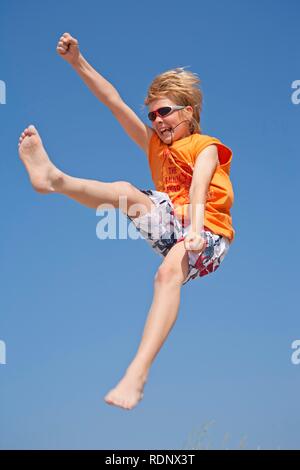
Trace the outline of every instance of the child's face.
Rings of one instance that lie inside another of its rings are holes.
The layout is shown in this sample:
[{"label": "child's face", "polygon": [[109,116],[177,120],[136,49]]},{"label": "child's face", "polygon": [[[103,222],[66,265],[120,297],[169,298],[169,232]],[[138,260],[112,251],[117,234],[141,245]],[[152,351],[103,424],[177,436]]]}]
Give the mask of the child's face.
[{"label": "child's face", "polygon": [[[189,122],[187,122],[191,120],[193,113],[193,108],[190,106],[186,106],[185,109],[180,110],[175,110],[168,115],[163,117],[157,114],[155,121],[151,121],[153,129],[155,130],[162,141],[167,144],[188,136],[190,135]],[[173,102],[167,98],[162,98],[154,100],[150,103],[148,108],[149,112],[154,111],[162,107],[167,106],[173,106],[177,104]],[[174,129],[172,133],[169,129],[163,133],[162,130],[171,127]],[[187,114],[185,117],[183,113],[184,110],[185,110]]]}]

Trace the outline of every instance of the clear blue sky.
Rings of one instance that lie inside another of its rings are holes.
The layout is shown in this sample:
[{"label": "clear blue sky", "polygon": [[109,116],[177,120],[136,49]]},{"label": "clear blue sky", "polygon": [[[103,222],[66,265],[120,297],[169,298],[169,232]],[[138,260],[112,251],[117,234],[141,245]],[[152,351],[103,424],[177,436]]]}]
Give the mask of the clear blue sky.
[{"label": "clear blue sky", "polygon": [[[1,2],[0,29],[0,78],[7,86],[6,105],[0,105],[1,135],[0,145],[1,253],[0,339],[7,344],[7,365],[0,365],[0,449],[181,449],[192,431],[214,420],[209,433],[211,447],[221,448],[225,433],[229,433],[228,448],[237,448],[244,437],[248,448],[300,448],[299,427],[300,366],[291,364],[291,342],[300,338],[299,299],[299,139],[300,105],[292,104],[292,82],[299,79],[299,1],[250,0],[170,2],[109,1],[13,2]],[[106,181],[127,180],[139,187],[153,188],[146,156],[129,138],[108,109],[93,96],[70,67],[55,52],[57,40],[65,30],[78,37],[84,56],[117,88],[123,98],[146,123],[146,113],[141,110],[148,86],[156,74],[174,67],[187,66],[201,77],[203,96],[202,133],[218,137],[233,150],[231,177],[236,198],[232,212],[236,238],[221,268],[214,274],[192,281],[183,288],[179,318],[151,370],[143,401],[131,412],[107,405],[102,398],[118,381],[136,352],[152,297],[154,275],[161,261],[144,240],[99,240],[96,236],[96,212],[60,195],[44,196],[33,191],[17,152],[17,143],[24,126],[35,124],[54,163],[71,175]]]}]

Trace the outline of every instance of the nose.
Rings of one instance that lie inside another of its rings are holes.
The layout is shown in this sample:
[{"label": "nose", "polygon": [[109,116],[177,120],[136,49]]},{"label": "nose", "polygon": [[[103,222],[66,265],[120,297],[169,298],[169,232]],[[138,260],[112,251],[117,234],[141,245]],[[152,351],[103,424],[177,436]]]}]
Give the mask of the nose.
[{"label": "nose", "polygon": [[157,120],[158,117],[158,122],[163,122],[163,120],[161,116],[157,113],[156,114],[155,118],[153,122],[156,122]]}]

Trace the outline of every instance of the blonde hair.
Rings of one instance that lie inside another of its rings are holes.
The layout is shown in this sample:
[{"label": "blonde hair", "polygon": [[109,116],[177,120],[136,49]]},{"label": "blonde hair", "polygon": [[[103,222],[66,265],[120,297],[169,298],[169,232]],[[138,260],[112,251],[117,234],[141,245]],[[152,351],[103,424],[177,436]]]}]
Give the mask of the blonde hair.
[{"label": "blonde hair", "polygon": [[[200,120],[200,114],[202,110],[202,93],[199,87],[200,81],[196,73],[189,71],[185,71],[183,66],[163,72],[154,78],[148,89],[147,96],[144,101],[144,105],[148,106],[153,100],[164,98],[168,98],[173,101],[176,105],[191,106],[193,109],[193,114],[190,123],[190,133],[201,133]],[[183,118],[186,114],[184,109],[178,113],[182,113]]]}]

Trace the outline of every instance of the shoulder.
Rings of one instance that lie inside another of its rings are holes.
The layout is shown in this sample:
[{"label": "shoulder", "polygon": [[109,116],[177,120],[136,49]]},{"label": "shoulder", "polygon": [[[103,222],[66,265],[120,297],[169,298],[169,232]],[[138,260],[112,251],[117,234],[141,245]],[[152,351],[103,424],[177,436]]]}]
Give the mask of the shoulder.
[{"label": "shoulder", "polygon": [[192,155],[195,160],[207,147],[215,145],[219,142],[218,139],[215,138],[211,136],[203,134],[196,133],[192,135],[192,138],[190,142],[191,146]]},{"label": "shoulder", "polygon": [[150,127],[148,125],[146,126],[147,130],[148,144],[149,145],[151,139],[154,135],[157,136],[156,132]]},{"label": "shoulder", "polygon": [[212,144],[220,142],[221,141],[217,138],[213,136],[209,135],[196,133],[197,134],[193,134],[194,140],[194,142],[202,144]]},{"label": "shoulder", "polygon": [[230,163],[232,158],[232,150],[219,139],[214,136],[203,134],[195,134],[194,143],[194,154],[195,160],[199,154],[205,149],[210,146],[217,149],[220,166],[226,165]]},{"label": "shoulder", "polygon": [[155,147],[161,143],[161,141],[159,137],[155,131],[150,127],[147,124],[147,153],[149,153],[151,146],[153,149],[153,145]]}]

